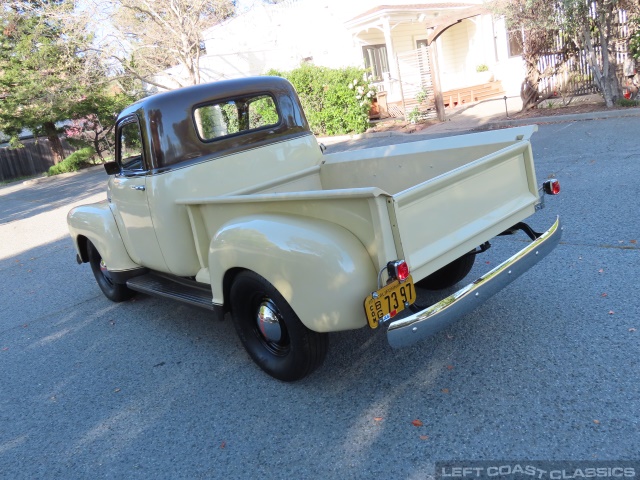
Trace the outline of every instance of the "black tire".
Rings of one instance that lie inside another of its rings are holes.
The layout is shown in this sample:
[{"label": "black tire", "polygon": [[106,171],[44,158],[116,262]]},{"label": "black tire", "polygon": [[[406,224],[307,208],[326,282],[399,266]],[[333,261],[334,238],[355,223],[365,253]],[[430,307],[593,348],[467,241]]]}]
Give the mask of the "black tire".
[{"label": "black tire", "polygon": [[453,286],[468,275],[473,266],[475,259],[475,255],[468,254],[455,260],[442,268],[416,283],[417,287],[430,290],[441,290]]},{"label": "black tire", "polygon": [[125,284],[115,283],[111,277],[104,263],[100,254],[93,244],[89,242],[88,249],[89,262],[93,273],[99,287],[107,298],[115,302],[120,302],[125,301],[133,297],[136,292],[128,288]]},{"label": "black tire", "polygon": [[274,286],[262,277],[251,271],[243,271],[236,276],[230,289],[230,304],[234,326],[243,345],[253,360],[260,368],[273,377],[283,381],[294,381],[302,379],[321,365],[326,355],[328,344],[328,334],[315,332],[304,326],[290,306]]}]

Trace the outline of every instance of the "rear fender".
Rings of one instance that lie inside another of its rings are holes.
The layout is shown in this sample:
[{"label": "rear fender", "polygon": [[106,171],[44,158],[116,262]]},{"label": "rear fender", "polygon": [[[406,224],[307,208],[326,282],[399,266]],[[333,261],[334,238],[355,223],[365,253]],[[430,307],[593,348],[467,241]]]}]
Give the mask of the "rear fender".
[{"label": "rear fender", "polygon": [[304,217],[274,214],[248,216],[236,219],[222,227],[213,238],[209,250],[209,268],[214,299],[214,303],[224,304],[223,289],[225,272],[238,268],[252,270],[268,280],[283,296],[294,310],[304,325],[313,331],[324,332],[360,328],[367,324],[363,304],[364,298],[376,288],[377,272],[364,246],[351,232],[333,223]]},{"label": "rear fender", "polygon": [[101,202],[93,204],[79,206],[72,209],[67,216],[67,221],[70,233],[76,247],[77,252],[82,262],[88,262],[87,239],[94,245],[107,265],[110,271],[125,271],[141,267],[132,261],[127,252],[121,237],[111,210],[106,202]]}]

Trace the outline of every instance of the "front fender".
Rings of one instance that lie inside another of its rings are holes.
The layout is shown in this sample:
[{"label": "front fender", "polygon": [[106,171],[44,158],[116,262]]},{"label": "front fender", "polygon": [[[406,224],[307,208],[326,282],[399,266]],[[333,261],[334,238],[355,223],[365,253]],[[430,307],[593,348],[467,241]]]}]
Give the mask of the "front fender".
[{"label": "front fender", "polygon": [[225,272],[237,267],[254,271],[272,283],[288,302],[305,326],[314,331],[325,332],[359,328],[367,324],[363,305],[364,297],[376,289],[377,273],[364,246],[353,234],[344,228],[330,222],[298,216],[273,214],[248,216],[236,219],[222,227],[211,241],[209,252],[209,268],[215,303],[224,304],[223,285]]},{"label": "front fender", "polygon": [[68,213],[67,220],[70,233],[80,257],[84,262],[88,261],[86,249],[83,243],[83,238],[87,239],[93,243],[110,270],[115,272],[124,271],[141,267],[132,261],[127,252],[121,237],[112,213],[106,201],[93,204],[83,205],[74,208]]}]

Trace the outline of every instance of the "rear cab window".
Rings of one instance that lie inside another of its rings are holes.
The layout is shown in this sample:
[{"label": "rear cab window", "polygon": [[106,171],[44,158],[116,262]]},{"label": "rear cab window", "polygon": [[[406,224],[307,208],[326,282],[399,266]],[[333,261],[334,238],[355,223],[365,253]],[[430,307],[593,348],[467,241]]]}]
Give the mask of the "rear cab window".
[{"label": "rear cab window", "polygon": [[194,122],[199,137],[202,141],[207,142],[226,137],[232,136],[243,132],[247,132],[275,126],[280,123],[280,117],[274,100],[270,95],[264,94],[229,100],[222,102],[197,106],[194,110]]}]

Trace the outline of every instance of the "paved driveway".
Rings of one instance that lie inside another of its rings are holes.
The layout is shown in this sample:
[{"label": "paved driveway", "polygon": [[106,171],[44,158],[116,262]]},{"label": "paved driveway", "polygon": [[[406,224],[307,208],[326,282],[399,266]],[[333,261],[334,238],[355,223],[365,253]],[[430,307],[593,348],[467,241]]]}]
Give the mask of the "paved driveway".
[{"label": "paved driveway", "polygon": [[[640,221],[640,146],[637,142],[640,118],[542,125],[533,140],[539,179],[558,176],[564,188],[531,223],[539,229],[549,225],[557,213],[564,217],[564,241],[545,261],[453,327],[413,347],[395,351],[388,347],[383,332],[357,331],[330,335],[330,352],[323,367],[304,381],[285,385],[266,376],[247,358],[229,322],[213,322],[207,312],[145,296],[117,305],[102,296],[87,265],[78,266],[64,220],[70,205],[103,199],[104,173],[96,171],[28,186],[0,188],[0,478],[426,478],[437,460],[578,459],[639,459],[640,371],[639,367],[640,303],[638,292]],[[503,238],[475,264],[476,275],[522,245],[522,238]],[[331,145],[329,151],[361,147],[361,143]],[[363,141],[366,145],[400,140],[389,138]]]}]

